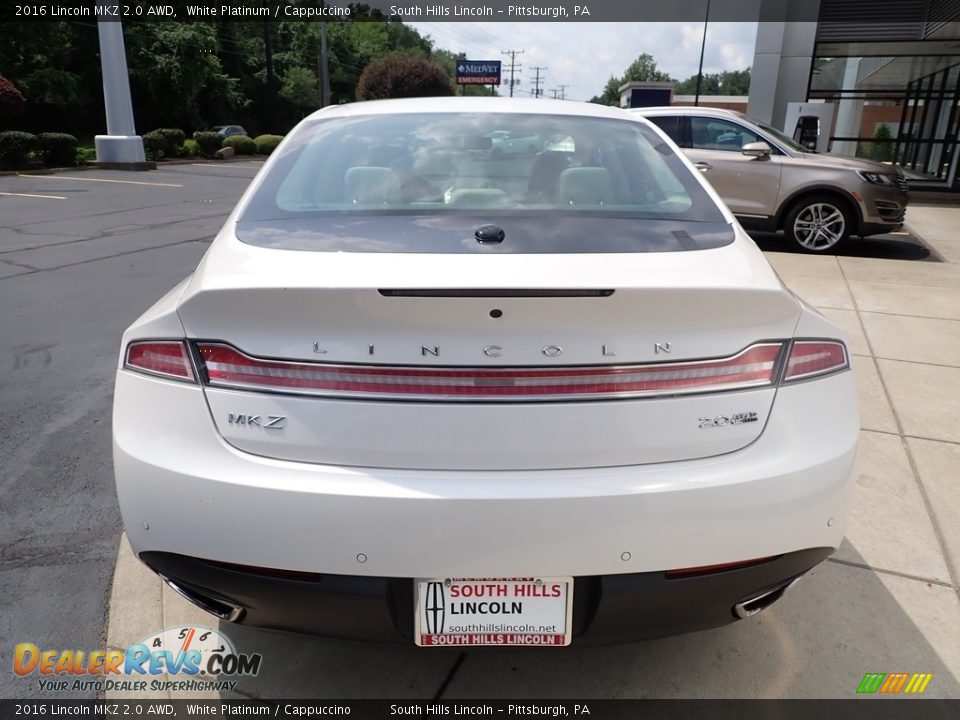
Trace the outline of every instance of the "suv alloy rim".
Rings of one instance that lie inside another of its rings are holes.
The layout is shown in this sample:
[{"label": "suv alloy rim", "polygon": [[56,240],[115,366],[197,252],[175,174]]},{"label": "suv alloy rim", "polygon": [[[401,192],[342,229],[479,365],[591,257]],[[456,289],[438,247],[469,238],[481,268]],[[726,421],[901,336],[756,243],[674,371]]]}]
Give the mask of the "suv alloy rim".
[{"label": "suv alloy rim", "polygon": [[812,204],[803,208],[796,217],[793,224],[794,235],[799,243],[804,247],[811,250],[823,250],[834,246],[843,238],[845,229],[845,220],[843,214],[836,206],[823,202]]}]

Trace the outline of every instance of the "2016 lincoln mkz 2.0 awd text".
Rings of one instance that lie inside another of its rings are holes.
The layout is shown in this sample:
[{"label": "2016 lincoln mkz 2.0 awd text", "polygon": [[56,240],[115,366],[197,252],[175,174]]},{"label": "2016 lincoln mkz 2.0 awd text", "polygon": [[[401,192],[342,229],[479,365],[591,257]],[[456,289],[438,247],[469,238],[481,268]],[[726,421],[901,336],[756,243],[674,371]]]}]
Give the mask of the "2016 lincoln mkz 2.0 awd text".
[{"label": "2016 lincoln mkz 2.0 awd text", "polygon": [[[226,620],[257,626],[339,637],[443,645],[553,645],[621,641],[718,626],[751,615],[778,600],[795,580],[826,558],[842,541],[859,434],[856,391],[843,332],[787,290],[711,188],[664,134],[646,120],[615,109],[567,101],[441,98],[356,103],[321,110],[295,128],[260,171],[195,271],[126,330],[117,375],[113,424],[118,495],[129,541],[138,557],[189,600]],[[495,152],[503,135],[528,138],[525,153]]]}]

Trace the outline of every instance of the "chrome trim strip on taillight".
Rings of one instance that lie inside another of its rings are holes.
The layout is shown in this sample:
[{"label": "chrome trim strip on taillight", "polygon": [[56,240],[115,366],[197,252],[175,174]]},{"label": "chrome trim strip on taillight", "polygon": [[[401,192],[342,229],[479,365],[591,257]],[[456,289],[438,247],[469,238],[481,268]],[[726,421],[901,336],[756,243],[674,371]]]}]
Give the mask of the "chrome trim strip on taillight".
[{"label": "chrome trim strip on taillight", "polygon": [[[785,355],[781,373],[778,380],[778,384],[790,384],[816,378],[822,377],[850,369],[850,362],[849,353],[845,343],[835,339],[821,338],[797,338],[791,341]],[[843,363],[827,369],[820,369],[801,374],[788,377],[790,357],[797,346],[812,344],[829,344],[838,346],[843,354]]]},{"label": "chrome trim strip on taillight", "polygon": [[[123,357],[123,369],[150,376],[192,384],[197,384],[198,374],[189,344],[185,339],[152,338],[131,341],[124,350]],[[144,345],[158,345],[179,346],[189,375],[185,376],[154,369],[138,366],[130,362],[130,353],[135,347]]]},{"label": "chrome trim strip on taillight", "polygon": [[[224,342],[199,342],[195,344],[204,384],[210,387],[285,394],[354,399],[375,399],[480,403],[575,401],[687,395],[774,386],[784,360],[784,341],[757,342],[731,356],[703,360],[625,365],[534,367],[456,367],[313,363],[255,358]],[[646,383],[681,383],[705,378],[763,373],[755,379],[648,388],[635,387]],[[223,362],[210,358],[218,349],[247,360],[249,364]],[[739,367],[731,363],[751,353],[762,357]],[[551,386],[566,388],[559,392],[537,392]],[[428,385],[432,391],[417,392],[417,383]],[[303,387],[310,380],[329,387]],[[256,375],[267,378],[275,382],[256,382]],[[631,389],[617,390],[616,385],[632,385]],[[382,387],[397,386],[393,392]],[[604,384],[610,389],[594,390]],[[359,387],[343,387],[352,383]]]}]

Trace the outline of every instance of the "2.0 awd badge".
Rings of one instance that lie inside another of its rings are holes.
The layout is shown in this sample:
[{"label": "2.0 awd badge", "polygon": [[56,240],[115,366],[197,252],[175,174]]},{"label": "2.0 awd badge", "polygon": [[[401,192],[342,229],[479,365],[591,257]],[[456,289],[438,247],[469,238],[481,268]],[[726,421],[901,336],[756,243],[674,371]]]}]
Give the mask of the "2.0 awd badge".
[{"label": "2.0 awd badge", "polygon": [[705,417],[699,417],[699,428],[704,429],[704,428],[723,427],[729,425],[757,422],[758,418],[757,412],[749,411],[747,412],[740,412],[727,417],[722,415],[711,418]]}]

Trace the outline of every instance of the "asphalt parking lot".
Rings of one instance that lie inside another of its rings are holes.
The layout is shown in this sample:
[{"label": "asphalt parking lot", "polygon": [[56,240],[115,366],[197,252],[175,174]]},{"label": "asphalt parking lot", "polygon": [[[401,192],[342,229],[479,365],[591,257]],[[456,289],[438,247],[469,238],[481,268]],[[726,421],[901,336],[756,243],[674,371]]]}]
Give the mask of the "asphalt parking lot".
[{"label": "asphalt parking lot", "polygon": [[[490,698],[613,697],[852,697],[865,672],[933,672],[925,697],[960,697],[960,433],[960,267],[952,228],[960,226],[960,208],[913,208],[907,222],[926,242],[908,233],[852,243],[841,256],[811,257],[790,252],[780,236],[766,235],[756,239],[789,286],[850,332],[861,401],[863,434],[858,487],[847,540],[837,554],[800,582],[783,601],[756,617],[715,631],[617,647],[463,652],[375,646],[292,636],[225,625],[223,629],[243,651],[264,654],[260,676],[240,681],[236,697]],[[139,565],[123,541],[111,470],[110,417],[112,386],[121,333],[135,318],[195,267],[213,236],[258,167],[258,163],[174,164],[146,174],[91,170],[40,176],[0,175],[0,409],[6,421],[0,443],[0,668],[10,668],[13,644],[24,641],[51,648],[122,648],[162,628],[189,623],[211,625],[211,619],[176,596]],[[4,669],[0,674],[0,697],[56,697]]]}]

